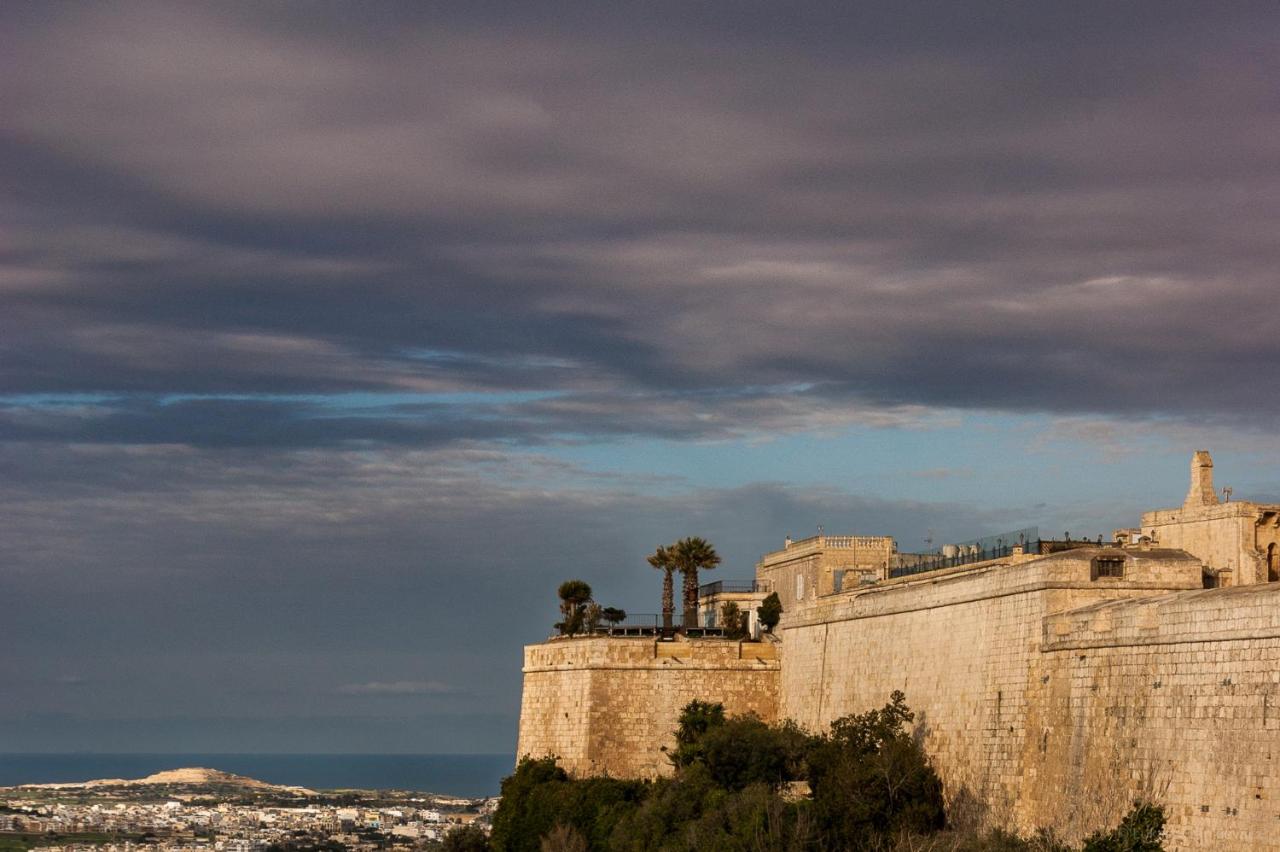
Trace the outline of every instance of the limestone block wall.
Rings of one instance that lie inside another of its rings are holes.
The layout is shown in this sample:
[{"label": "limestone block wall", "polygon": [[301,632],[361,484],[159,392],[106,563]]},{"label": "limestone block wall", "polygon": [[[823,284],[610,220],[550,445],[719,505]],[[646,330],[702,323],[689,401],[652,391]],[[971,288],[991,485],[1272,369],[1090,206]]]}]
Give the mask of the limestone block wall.
[{"label": "limestone block wall", "polygon": [[1124,580],[1090,580],[1090,559],[1100,551],[1090,548],[1003,566],[965,567],[889,582],[873,589],[821,599],[786,616],[782,628],[785,663],[782,674],[782,714],[813,730],[823,730],[837,717],[883,705],[892,691],[902,689],[917,715],[917,727],[953,801],[973,803],[975,817],[989,817],[1025,831],[1047,824],[1041,799],[1027,793],[1041,766],[1045,664],[1041,650],[1046,615],[1092,602],[1140,597],[1200,587],[1199,562],[1182,553],[1161,551],[1129,552]]},{"label": "limestone block wall", "polygon": [[1142,532],[1156,539],[1162,547],[1183,549],[1195,555],[1213,569],[1230,571],[1230,585],[1244,585],[1267,581],[1266,558],[1267,545],[1280,541],[1280,530],[1273,521],[1259,525],[1259,520],[1265,516],[1274,519],[1280,506],[1264,505],[1241,501],[1193,508],[1164,509],[1143,513]]},{"label": "limestone block wall", "polygon": [[822,573],[822,552],[814,540],[791,545],[788,550],[766,556],[765,561],[756,566],[756,579],[766,584],[778,594],[785,612],[800,603],[816,596],[819,578]]},{"label": "limestone block wall", "polygon": [[653,777],[671,771],[661,746],[671,746],[680,710],[693,699],[723,703],[730,715],[752,712],[771,722],[778,720],[779,664],[774,644],[709,639],[666,643],[644,638],[593,637],[555,640],[525,647],[524,682],[517,756],[559,756],[561,765],[574,776],[608,774],[617,777]]},{"label": "limestone block wall", "polygon": [[[884,705],[893,690],[904,690],[926,749],[937,767],[956,812],[1027,832],[1051,826],[1072,839],[1118,820],[1136,797],[1150,797],[1166,805],[1171,849],[1280,850],[1280,583],[1201,590],[1201,559],[1181,551],[1084,549],[1049,556],[938,571],[797,603],[783,616],[781,646],[712,640],[662,643],[649,639],[599,638],[557,640],[525,648],[525,684],[518,754],[557,755],[572,773],[648,777],[670,771],[660,746],[670,744],[680,708],[693,698],[723,702],[731,715],[751,711],[768,720],[791,718],[813,730],[825,729],[834,718]],[[1124,577],[1092,577],[1091,559],[1125,554]]]},{"label": "limestone block wall", "polygon": [[1032,682],[1027,701],[1037,709],[1028,718],[1024,815],[1041,822],[1083,828],[1098,821],[1114,821],[1133,796],[1152,796],[1165,803],[1172,849],[1280,850],[1280,585],[1259,585],[1098,604],[1045,618],[1039,679]]}]

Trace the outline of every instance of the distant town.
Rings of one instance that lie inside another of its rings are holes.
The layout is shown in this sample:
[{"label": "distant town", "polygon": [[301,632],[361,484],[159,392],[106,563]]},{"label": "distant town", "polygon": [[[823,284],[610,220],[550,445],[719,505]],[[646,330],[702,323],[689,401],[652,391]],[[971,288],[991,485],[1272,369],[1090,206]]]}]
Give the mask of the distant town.
[{"label": "distant town", "polygon": [[0,788],[0,852],[21,852],[38,847],[43,852],[162,850],[166,852],[248,852],[324,850],[362,852],[434,849],[451,830],[474,823],[487,829],[497,798],[467,799],[413,791],[319,790],[275,785],[209,769],[184,769],[161,773],[134,781],[110,780]]}]

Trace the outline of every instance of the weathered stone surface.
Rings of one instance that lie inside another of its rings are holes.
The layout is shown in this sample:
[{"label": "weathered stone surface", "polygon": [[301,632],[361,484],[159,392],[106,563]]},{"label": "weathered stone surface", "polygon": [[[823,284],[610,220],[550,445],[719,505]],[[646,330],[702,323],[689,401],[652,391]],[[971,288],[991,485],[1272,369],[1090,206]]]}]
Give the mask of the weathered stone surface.
[{"label": "weathered stone surface", "polygon": [[1270,799],[1280,787],[1280,721],[1271,696],[1280,677],[1280,585],[1198,592],[1199,561],[1176,551],[1131,552],[1124,581],[1090,580],[1090,562],[1100,550],[1082,550],[1011,565],[940,572],[830,601],[797,613],[784,625],[782,713],[815,730],[846,714],[880,706],[893,689],[904,690],[926,747],[945,782],[948,798],[991,822],[1026,831],[1051,826],[1073,837],[1118,820],[1135,797],[1153,797],[1168,807],[1173,848],[1280,849],[1280,807]]},{"label": "weathered stone surface", "polygon": [[669,642],[638,638],[595,637],[562,639],[525,647],[524,685],[517,755],[556,755],[565,769],[576,776],[607,774],[618,777],[651,777],[671,772],[663,747],[672,747],[680,710],[692,699],[722,702],[731,715],[753,712],[769,722],[777,721],[779,665],[773,645],[711,639]]}]

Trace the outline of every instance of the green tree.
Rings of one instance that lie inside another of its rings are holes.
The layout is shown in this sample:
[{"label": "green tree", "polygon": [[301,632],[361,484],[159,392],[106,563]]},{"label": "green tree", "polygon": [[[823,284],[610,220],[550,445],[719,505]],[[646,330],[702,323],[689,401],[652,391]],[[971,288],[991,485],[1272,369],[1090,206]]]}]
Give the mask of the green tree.
[{"label": "green tree", "polygon": [[648,789],[644,782],[597,777],[571,781],[553,757],[534,760],[526,757],[520,761],[514,774],[503,780],[500,805],[494,815],[490,843],[495,852],[540,852],[542,838],[546,837],[559,825],[571,826],[586,837],[591,849],[604,849],[618,821],[636,808]]},{"label": "green tree", "polygon": [[779,622],[783,611],[779,596],[775,591],[766,596],[757,610],[757,616],[765,632],[771,633]]},{"label": "green tree", "polygon": [[697,760],[704,764],[713,782],[721,788],[736,792],[755,784],[761,784],[775,790],[788,781],[796,780],[795,770],[803,771],[803,761],[795,759],[803,753],[807,740],[794,741],[785,729],[771,727],[754,715],[729,718],[721,724],[711,728],[697,740]]},{"label": "green tree", "polygon": [[[604,777],[571,780],[553,759],[522,759],[513,775],[505,779],[489,842],[494,852],[540,852],[558,850],[765,852],[811,852],[818,849],[846,850],[942,848],[931,837],[943,824],[941,785],[906,726],[914,719],[900,692],[883,708],[836,721],[827,735],[813,736],[791,723],[771,726],[752,716],[726,717],[722,704],[693,700],[681,710],[672,759],[676,775],[651,782],[625,781]],[[1154,852],[1159,846],[1146,845],[1164,823],[1158,809],[1153,813],[1136,810],[1115,831],[1092,838],[1086,852]],[[999,833],[950,835],[935,838],[957,852],[1066,852],[1064,846]],[[804,778],[809,780],[813,798],[797,800],[782,794],[783,784]]]},{"label": "green tree", "polygon": [[823,844],[829,848],[863,848],[877,839],[905,832],[926,833],[941,829],[945,820],[941,782],[929,764],[919,744],[903,727],[914,719],[901,692],[896,690],[885,707],[833,721],[830,733],[811,749],[807,760],[815,817],[823,829]]},{"label": "green tree", "polygon": [[676,568],[674,545],[670,547],[664,546],[658,546],[653,554],[647,557],[647,561],[654,569],[663,571],[663,586],[661,606],[663,621],[663,636],[670,636],[673,626],[674,602],[673,573]]},{"label": "green tree", "polygon": [[514,773],[502,781],[500,804],[494,815],[490,837],[490,843],[495,852],[539,852],[537,839],[550,830],[554,823],[554,815],[540,813],[534,798],[542,790],[569,782],[568,776],[553,757],[534,759],[527,756],[520,759]]},{"label": "green tree", "polygon": [[602,619],[611,625],[615,625],[625,620],[627,615],[624,609],[614,607],[605,607],[602,611]]},{"label": "green tree", "polygon": [[620,818],[609,839],[608,848],[614,852],[647,852],[660,849],[694,849],[686,828],[723,800],[724,794],[711,780],[703,765],[695,764],[681,771],[678,778],[660,778],[650,786],[648,794],[636,809]]},{"label": "green tree", "polygon": [[678,718],[678,727],[674,734],[677,748],[668,756],[675,767],[679,768],[691,765],[701,757],[700,741],[711,728],[723,725],[725,721],[724,705],[720,703],[705,702],[696,699],[686,704]]},{"label": "green tree", "polygon": [[727,639],[742,639],[747,637],[749,620],[746,612],[742,611],[736,602],[728,601],[721,606],[720,619]]},{"label": "green tree", "polygon": [[677,745],[670,759],[682,776],[692,766],[702,767],[718,788],[739,792],[752,784],[764,784],[772,789],[784,783],[806,777],[806,756],[817,740],[791,722],[772,727],[752,714],[727,718],[722,704],[694,700],[683,708],[675,734]]},{"label": "green tree", "polygon": [[563,619],[557,625],[563,635],[572,635],[581,631],[583,624],[583,608],[591,600],[592,590],[589,584],[581,580],[567,580],[558,587],[558,595],[561,601],[560,608]]},{"label": "green tree", "polygon": [[699,537],[687,537],[674,544],[676,568],[683,574],[683,627],[697,627],[699,572],[712,569],[721,562],[721,558],[710,543]]}]

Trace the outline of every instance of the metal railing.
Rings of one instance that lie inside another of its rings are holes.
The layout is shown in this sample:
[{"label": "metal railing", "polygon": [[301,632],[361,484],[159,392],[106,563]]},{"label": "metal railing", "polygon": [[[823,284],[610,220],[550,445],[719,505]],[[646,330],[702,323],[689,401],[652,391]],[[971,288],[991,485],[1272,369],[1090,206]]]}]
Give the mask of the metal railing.
[{"label": "metal railing", "polygon": [[[663,615],[650,613],[636,614],[628,613],[625,618],[617,622],[602,621],[593,626],[585,626],[576,636],[610,636],[635,637],[660,636],[664,635]],[[686,627],[683,623],[682,615],[678,613],[671,618],[671,634],[679,633],[691,638],[724,636],[724,629],[719,627],[705,626],[694,623]]]},{"label": "metal railing", "polygon": [[890,578],[908,576],[1012,556],[1015,548],[1022,548],[1022,553],[1038,553],[1040,548],[1039,532],[1037,526],[1022,529],[955,544],[946,545],[941,549],[932,553],[898,554],[889,573]]},{"label": "metal railing", "polygon": [[767,593],[772,591],[772,582],[758,580],[756,581],[716,581],[699,586],[699,597],[703,597],[725,593]]}]

